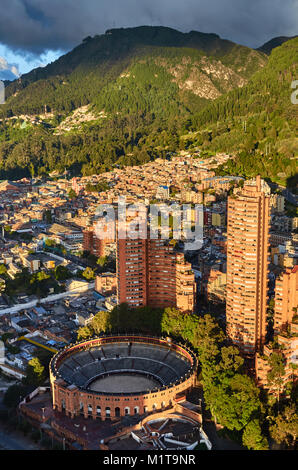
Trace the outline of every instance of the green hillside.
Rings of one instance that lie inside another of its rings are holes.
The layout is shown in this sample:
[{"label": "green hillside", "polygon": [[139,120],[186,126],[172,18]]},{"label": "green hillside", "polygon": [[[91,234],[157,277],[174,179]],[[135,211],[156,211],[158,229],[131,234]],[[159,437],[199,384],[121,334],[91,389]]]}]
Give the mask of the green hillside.
[{"label": "green hillside", "polygon": [[[17,178],[26,174],[47,174],[54,169],[61,170],[67,167],[75,174],[90,174],[105,171],[115,166],[140,164],[173,151],[198,145],[205,149],[225,151],[242,150],[250,154],[264,151],[266,144],[271,143],[270,154],[277,151],[285,158],[291,159],[295,152],[293,134],[294,111],[286,102],[289,79],[295,75],[294,60],[294,47],[287,46],[291,41],[274,50],[269,59],[266,54],[222,39],[215,34],[206,34],[197,32],[181,33],[170,28],[156,27],[141,27],[106,31],[104,35],[86,38],[78,47],[46,67],[36,69],[6,87],[6,104],[0,107],[0,177]],[[255,147],[255,132],[259,146]]]},{"label": "green hillside", "polygon": [[289,37],[283,36],[278,36],[280,37],[276,37],[268,41],[260,47],[256,49],[269,55],[272,51],[275,48],[282,45],[285,42],[298,36]]},{"label": "green hillside", "polygon": [[203,145],[205,149],[212,151],[222,151],[233,152],[238,156],[219,171],[226,173],[231,173],[251,176],[257,173],[284,184],[295,175],[297,169],[298,133],[298,107],[290,101],[293,91],[291,87],[292,81],[296,80],[298,75],[298,38],[295,38],[274,49],[271,54],[267,65],[256,73],[244,87],[232,91],[214,101],[193,117],[189,128],[196,132],[189,137],[185,136],[189,146]]}]

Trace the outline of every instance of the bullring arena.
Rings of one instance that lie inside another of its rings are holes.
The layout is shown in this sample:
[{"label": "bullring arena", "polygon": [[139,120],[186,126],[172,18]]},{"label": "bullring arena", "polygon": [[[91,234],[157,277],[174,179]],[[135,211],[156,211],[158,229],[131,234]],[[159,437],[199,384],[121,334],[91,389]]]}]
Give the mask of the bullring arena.
[{"label": "bullring arena", "polygon": [[112,420],[121,417],[139,415],[161,411],[172,406],[189,391],[193,388],[196,382],[197,368],[197,361],[194,353],[182,345],[173,343],[170,339],[131,335],[115,335],[100,337],[70,345],[55,355],[50,364],[50,375],[53,405],[54,409],[64,413],[71,418],[79,416],[103,420]]}]

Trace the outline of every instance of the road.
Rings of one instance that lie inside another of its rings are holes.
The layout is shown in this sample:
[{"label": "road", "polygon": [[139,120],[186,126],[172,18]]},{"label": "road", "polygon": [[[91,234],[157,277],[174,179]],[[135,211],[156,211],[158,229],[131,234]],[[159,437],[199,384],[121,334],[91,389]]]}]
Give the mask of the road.
[{"label": "road", "polygon": [[203,428],[212,444],[212,450],[244,450],[244,447],[234,441],[231,440],[226,438],[219,437],[214,422],[208,419],[204,420]]},{"label": "road", "polygon": [[23,435],[23,434],[16,431],[8,431],[4,425],[0,424],[0,450],[40,450],[39,446],[32,441],[28,438]]},{"label": "road", "polygon": [[294,194],[290,192],[287,188],[284,188],[280,186],[279,187],[282,191],[282,195],[284,196],[287,201],[296,206],[298,205],[298,199],[297,195]]},{"label": "road", "polygon": [[207,435],[209,440],[212,444],[212,450],[244,450],[244,448],[238,443],[227,438],[220,437],[218,434],[215,423],[211,418],[209,409],[207,411],[203,400],[202,404],[203,424],[203,428]]}]

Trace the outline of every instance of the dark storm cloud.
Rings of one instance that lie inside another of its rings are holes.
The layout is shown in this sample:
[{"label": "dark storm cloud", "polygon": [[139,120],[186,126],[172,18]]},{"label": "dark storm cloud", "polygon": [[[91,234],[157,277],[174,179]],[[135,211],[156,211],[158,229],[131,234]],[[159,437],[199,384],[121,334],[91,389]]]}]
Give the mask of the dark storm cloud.
[{"label": "dark storm cloud", "polygon": [[298,0],[1,0],[0,7],[0,42],[15,50],[22,50],[27,53],[40,54],[47,50],[67,50],[78,44],[85,36],[104,33],[106,29],[117,27],[129,27],[143,25],[162,25],[172,27],[184,32],[195,30],[206,32],[215,32],[220,36],[251,47],[256,47],[273,37],[283,35],[289,36],[297,34],[298,14]]}]

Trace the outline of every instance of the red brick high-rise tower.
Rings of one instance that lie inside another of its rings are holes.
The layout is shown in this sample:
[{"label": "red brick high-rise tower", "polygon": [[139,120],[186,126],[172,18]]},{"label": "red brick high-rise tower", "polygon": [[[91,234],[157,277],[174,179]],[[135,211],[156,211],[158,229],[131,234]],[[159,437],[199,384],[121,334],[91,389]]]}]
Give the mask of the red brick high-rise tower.
[{"label": "red brick high-rise tower", "polygon": [[[272,387],[268,380],[268,372],[272,369],[268,359],[271,355],[274,352],[283,357],[284,365],[283,383],[279,385],[284,389],[288,381],[293,383],[297,380],[298,374],[297,366],[298,364],[298,322],[297,318],[298,296],[298,265],[293,268],[288,268],[276,279],[275,290],[274,328],[273,341],[264,346],[263,354],[256,354],[255,362],[256,374],[259,385],[266,388]],[[276,388],[273,393],[280,393]]]},{"label": "red brick high-rise tower", "polygon": [[146,274],[147,260],[147,241],[140,239],[117,239],[117,289],[118,303],[126,303],[131,306],[137,307],[147,305],[147,278]]},{"label": "red brick high-rise tower", "polygon": [[117,269],[118,303],[126,303],[130,306],[136,307],[148,305],[155,308],[175,307],[184,311],[192,312],[195,306],[196,290],[196,286],[194,274],[191,269],[190,263],[186,262],[182,253],[178,253],[167,241],[159,239],[128,239],[118,239],[117,244]]},{"label": "red brick high-rise tower", "polygon": [[275,292],[275,301],[274,324],[274,331],[286,330],[288,326],[292,323],[293,317],[297,314],[298,298],[298,264],[292,269],[288,268],[276,279]]},{"label": "red brick high-rise tower", "polygon": [[242,189],[236,189],[228,199],[227,244],[227,283],[226,306],[226,328],[228,337],[239,347],[243,354],[249,357],[254,355],[256,351],[260,351],[265,341],[267,300],[269,232],[270,214],[269,204],[270,200],[266,185],[258,176],[255,180],[246,182]]},{"label": "red brick high-rise tower", "polygon": [[115,240],[102,236],[101,239],[96,232],[96,225],[86,228],[83,232],[83,250],[88,251],[92,254],[98,257],[103,257],[106,255],[106,251],[108,247],[115,243]]}]

